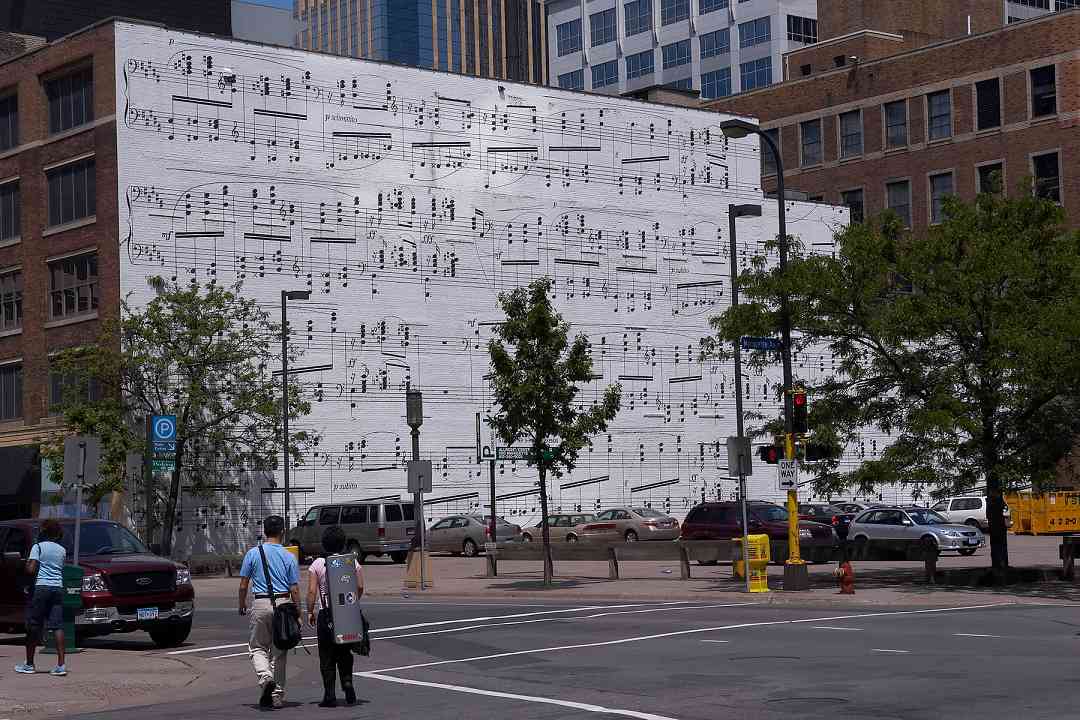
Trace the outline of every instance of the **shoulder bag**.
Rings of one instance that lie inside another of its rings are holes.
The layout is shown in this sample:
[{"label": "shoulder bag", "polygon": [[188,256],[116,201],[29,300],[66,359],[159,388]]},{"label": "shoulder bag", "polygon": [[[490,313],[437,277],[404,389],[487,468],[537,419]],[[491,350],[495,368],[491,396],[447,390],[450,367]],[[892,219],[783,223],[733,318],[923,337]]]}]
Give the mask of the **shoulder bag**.
[{"label": "shoulder bag", "polygon": [[277,605],[264,549],[260,543],[258,548],[261,557],[264,575],[273,610],[272,632],[274,646],[280,650],[289,650],[295,648],[301,641],[301,631],[299,611],[294,603],[286,603],[279,607]]}]

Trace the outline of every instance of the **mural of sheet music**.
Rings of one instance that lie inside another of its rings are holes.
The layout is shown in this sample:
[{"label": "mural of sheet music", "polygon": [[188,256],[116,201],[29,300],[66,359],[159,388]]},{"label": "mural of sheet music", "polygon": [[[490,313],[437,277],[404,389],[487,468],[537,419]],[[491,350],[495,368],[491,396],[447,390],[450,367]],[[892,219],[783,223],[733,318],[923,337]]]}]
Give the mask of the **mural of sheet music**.
[{"label": "mural of sheet music", "polygon": [[[579,395],[583,404],[595,401],[608,383],[621,382],[624,407],[608,433],[594,438],[575,473],[551,484],[552,510],[592,511],[616,503],[648,504],[681,517],[698,500],[732,496],[736,484],[726,477],[725,437],[735,431],[732,367],[700,360],[700,341],[709,334],[707,319],[728,305],[728,203],[762,202],[757,141],[727,141],[718,130],[718,114],[267,47],[123,23],[116,33],[123,292],[149,299],[145,278],[153,273],[182,282],[241,284],[245,294],[276,308],[280,289],[311,289],[311,301],[290,305],[291,340],[305,351],[304,365],[328,363],[332,369],[295,378],[315,408],[304,424],[322,433],[320,446],[294,474],[296,515],[315,504],[404,494],[409,435],[403,416],[405,388],[422,388],[426,407],[420,447],[436,468],[429,516],[483,509],[488,501],[486,467],[476,464],[475,414],[491,412],[486,344],[500,318],[496,295],[545,275],[554,280],[560,311],[591,343],[597,377]],[[188,520],[180,546],[223,545],[202,537],[219,526],[235,526],[239,543],[257,531],[256,519],[283,504],[278,477],[253,482],[250,497],[222,496],[211,520]],[[539,516],[535,472],[520,462],[498,463],[499,513],[520,523]],[[789,231],[825,252],[847,211],[829,206],[791,202],[788,209]],[[739,265],[776,232],[776,205],[764,201],[764,218],[739,220]],[[745,378],[746,408],[775,413],[776,374]],[[829,373],[834,362],[824,354],[795,358],[799,373]],[[757,497],[777,498],[775,473],[763,468],[752,477]],[[205,498],[186,501],[185,508],[203,507]],[[494,444],[485,425],[482,444]]]}]

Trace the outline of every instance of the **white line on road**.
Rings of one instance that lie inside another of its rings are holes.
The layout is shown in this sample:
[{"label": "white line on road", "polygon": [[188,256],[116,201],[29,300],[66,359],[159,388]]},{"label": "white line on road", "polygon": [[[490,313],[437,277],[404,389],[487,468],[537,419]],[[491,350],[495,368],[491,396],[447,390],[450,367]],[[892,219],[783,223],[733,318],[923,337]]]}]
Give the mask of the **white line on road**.
[{"label": "white line on road", "polygon": [[[443,626],[463,623],[528,617],[540,615],[561,614],[583,611],[647,607],[659,605],[667,607],[688,604],[688,601],[663,602],[611,605],[589,606],[503,615],[477,617],[419,623],[383,628],[372,629],[372,634],[427,627]],[[247,643],[233,643],[224,645],[184,649],[167,653],[167,655],[181,655],[218,650],[230,649],[247,646]],[[307,640],[316,638],[303,638]]]},{"label": "white line on road", "polygon": [[1000,638],[1003,636],[988,634],[960,633],[955,633],[954,636],[961,637],[993,638]]},{"label": "white line on road", "polygon": [[415,680],[383,675],[373,672],[355,673],[357,677],[373,679],[402,684],[440,689],[463,693],[528,702],[553,705],[582,711],[635,718],[639,720],[676,720],[673,718],[650,713],[607,707],[558,699],[485,690],[477,688]]},{"label": "white line on road", "polygon": [[722,640],[706,639],[701,641],[701,642],[706,643],[728,643],[731,641],[727,640]]},{"label": "white line on road", "polygon": [[862,631],[863,628],[844,627],[836,626],[810,626],[814,629],[828,630],[845,631]]},{"label": "white line on road", "polygon": [[[205,658],[201,658],[199,659],[212,660],[217,660],[238,657],[246,657],[250,655],[249,651],[248,652],[236,653]],[[301,648],[317,648],[317,644],[311,644],[303,645],[304,644],[297,646]],[[305,638],[305,640],[314,640],[317,638]]]},{"label": "white line on road", "polygon": [[610,646],[663,638],[718,631],[758,627],[865,618],[927,614],[983,609],[1012,605],[1012,603],[997,603],[993,604],[918,610],[870,613],[789,620],[763,621],[693,629],[624,638],[607,641],[548,647],[499,653],[489,655],[437,661],[380,669],[372,672],[383,673],[421,668],[523,655],[596,647]]},{"label": "white line on road", "polygon": [[872,650],[875,652],[885,653],[906,654],[912,652],[908,650],[894,649],[887,649],[873,648]]}]

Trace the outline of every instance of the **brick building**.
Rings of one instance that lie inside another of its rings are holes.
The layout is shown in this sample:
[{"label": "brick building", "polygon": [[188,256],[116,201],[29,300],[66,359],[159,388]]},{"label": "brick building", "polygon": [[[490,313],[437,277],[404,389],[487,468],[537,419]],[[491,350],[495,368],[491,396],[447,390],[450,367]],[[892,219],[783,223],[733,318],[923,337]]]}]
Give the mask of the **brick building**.
[{"label": "brick building", "polygon": [[[975,0],[947,4],[840,0],[819,5],[820,42],[786,54],[784,83],[706,104],[717,111],[754,116],[779,140],[787,188],[804,192],[812,199],[849,205],[857,218],[892,208],[914,228],[924,228],[940,218],[942,196],[956,194],[967,202],[999,180],[1010,194],[1026,176],[1034,178],[1037,191],[1062,203],[1072,225],[1080,225],[1080,175],[1076,171],[1080,148],[1080,9],[1061,8],[1059,12],[1004,25],[1002,2]],[[765,156],[765,190],[775,190],[775,165]]]}]

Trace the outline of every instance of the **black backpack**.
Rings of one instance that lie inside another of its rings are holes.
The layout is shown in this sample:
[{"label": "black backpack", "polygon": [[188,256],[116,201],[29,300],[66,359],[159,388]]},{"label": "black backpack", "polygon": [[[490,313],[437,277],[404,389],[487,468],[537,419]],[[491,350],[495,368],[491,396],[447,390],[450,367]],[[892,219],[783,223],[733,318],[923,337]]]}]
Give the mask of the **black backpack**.
[{"label": "black backpack", "polygon": [[295,648],[301,641],[301,628],[299,611],[294,603],[287,603],[277,607],[271,579],[268,568],[266,555],[260,543],[259,547],[267,589],[273,609],[272,633],[274,646],[280,650],[289,650]]}]

